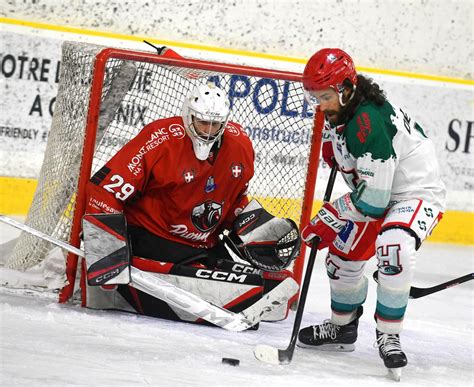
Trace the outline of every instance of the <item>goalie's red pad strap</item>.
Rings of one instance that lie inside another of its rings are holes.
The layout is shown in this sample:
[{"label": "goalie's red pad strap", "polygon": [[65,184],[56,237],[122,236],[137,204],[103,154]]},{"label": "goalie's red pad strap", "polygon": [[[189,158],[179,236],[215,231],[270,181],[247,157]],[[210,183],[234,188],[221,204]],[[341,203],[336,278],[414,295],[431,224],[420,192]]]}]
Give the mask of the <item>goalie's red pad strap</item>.
[{"label": "goalie's red pad strap", "polygon": [[143,271],[159,273],[167,274],[170,272],[174,265],[173,263],[164,262],[160,261],[156,261],[149,259],[133,256],[132,259],[132,266],[133,266]]},{"label": "goalie's red pad strap", "polygon": [[271,272],[263,271],[263,278],[266,280],[273,280],[282,281],[287,278],[290,277],[294,278],[294,276],[292,272],[288,270],[281,270],[277,272]]}]

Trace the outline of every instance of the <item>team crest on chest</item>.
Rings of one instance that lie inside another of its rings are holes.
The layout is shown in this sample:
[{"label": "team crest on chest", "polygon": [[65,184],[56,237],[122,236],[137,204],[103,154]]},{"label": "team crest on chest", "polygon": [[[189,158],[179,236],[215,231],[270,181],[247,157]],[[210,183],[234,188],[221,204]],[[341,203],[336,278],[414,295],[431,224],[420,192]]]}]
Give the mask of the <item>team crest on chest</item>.
[{"label": "team crest on chest", "polygon": [[182,175],[184,179],[185,183],[191,183],[195,178],[195,173],[194,169],[188,169],[190,170],[185,170]]},{"label": "team crest on chest", "polygon": [[235,178],[239,178],[242,176],[244,169],[243,165],[240,163],[233,163],[231,166],[231,172],[233,177]]},{"label": "team crest on chest", "polygon": [[211,230],[216,227],[220,220],[222,216],[222,210],[223,204],[210,200],[204,202],[199,204],[194,207],[192,212],[191,219],[193,224],[199,231],[203,232],[207,232]]}]

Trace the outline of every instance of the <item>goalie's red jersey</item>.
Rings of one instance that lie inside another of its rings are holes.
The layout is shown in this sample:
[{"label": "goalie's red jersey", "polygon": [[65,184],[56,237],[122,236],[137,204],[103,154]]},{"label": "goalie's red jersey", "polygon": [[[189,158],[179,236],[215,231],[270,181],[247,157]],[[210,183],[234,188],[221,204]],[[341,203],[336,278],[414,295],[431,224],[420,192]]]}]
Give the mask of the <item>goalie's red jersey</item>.
[{"label": "goalie's red jersey", "polygon": [[124,212],[129,224],[142,227],[154,234],[167,239],[197,247],[212,247],[216,244],[218,235],[224,228],[228,228],[235,217],[236,208],[243,208],[248,202],[246,194],[247,185],[254,172],[254,152],[250,139],[238,124],[229,122],[222,137],[220,149],[203,162],[195,157],[191,140],[186,133],[182,117],[172,117],[155,121],[144,127],[140,133],[128,143],[92,177],[87,187],[87,213],[108,212]]}]

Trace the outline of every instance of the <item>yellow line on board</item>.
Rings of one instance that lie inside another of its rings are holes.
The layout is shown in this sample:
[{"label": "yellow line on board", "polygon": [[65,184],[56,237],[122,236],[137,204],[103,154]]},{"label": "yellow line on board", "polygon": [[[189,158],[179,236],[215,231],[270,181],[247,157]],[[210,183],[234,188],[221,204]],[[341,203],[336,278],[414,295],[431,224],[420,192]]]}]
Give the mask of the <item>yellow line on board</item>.
[{"label": "yellow line on board", "polygon": [[0,176],[0,214],[9,215],[23,215],[27,213],[32,201],[37,185],[37,180],[33,179],[10,177],[6,177]]},{"label": "yellow line on board", "polygon": [[[12,177],[0,177],[0,214],[21,216],[26,215],[31,204],[38,180]],[[429,241],[434,242],[451,243],[467,245],[474,245],[474,212],[447,210],[439,224],[435,229],[432,236],[429,237]],[[292,199],[276,199],[279,208],[292,208]],[[275,215],[280,216],[285,216],[275,212],[275,208],[269,206],[269,203],[275,202],[275,198],[269,198],[263,199],[259,198],[264,206],[267,205],[271,208]],[[316,200],[313,204],[312,216],[314,216],[323,202]]]},{"label": "yellow line on board", "polygon": [[[197,44],[155,39],[149,37],[137,36],[101,31],[91,30],[74,27],[61,26],[44,23],[0,17],[0,23],[22,26],[39,29],[78,34],[141,42],[145,39],[155,44],[221,53],[242,56],[281,61],[294,63],[305,64],[307,59],[291,57],[279,55],[253,52],[249,51],[215,47]],[[417,79],[451,83],[474,86],[474,80],[425,74],[420,74],[403,71],[380,69],[365,67],[357,67],[358,71],[376,74],[387,75]]]},{"label": "yellow line on board", "polygon": [[[432,234],[427,239],[428,241],[433,242],[448,243],[468,245],[474,245],[474,212],[451,210],[446,210],[441,221],[439,223],[434,229]],[[311,217],[314,217],[322,204],[323,203],[317,200],[313,202],[312,215]]]}]

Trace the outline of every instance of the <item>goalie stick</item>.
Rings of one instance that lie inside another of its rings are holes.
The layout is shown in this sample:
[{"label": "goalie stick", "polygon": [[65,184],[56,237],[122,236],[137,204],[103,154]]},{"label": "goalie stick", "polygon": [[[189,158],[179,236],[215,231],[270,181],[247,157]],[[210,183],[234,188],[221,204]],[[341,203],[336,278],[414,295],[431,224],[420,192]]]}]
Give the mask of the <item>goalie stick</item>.
[{"label": "goalie stick", "polygon": [[[298,285],[292,277],[286,279],[250,307],[239,313],[235,313],[206,301],[197,296],[155,276],[150,273],[131,267],[131,286],[175,306],[215,325],[231,331],[243,331],[250,328],[258,323],[275,308],[287,302],[298,290]],[[0,214],[0,221],[54,244],[78,256],[85,258],[84,251],[69,244]]]},{"label": "goalie stick", "polygon": [[[289,364],[291,361],[293,356],[302,319],[306,299],[309,288],[310,281],[316,257],[317,249],[320,242],[319,237],[312,245],[304,279],[301,291],[294,323],[289,345],[286,349],[282,350],[268,345],[257,345],[254,349],[254,356],[260,361],[276,365],[281,364]],[[329,202],[337,173],[337,168],[335,165],[331,171],[324,197],[324,202]]]},{"label": "goalie stick", "polygon": [[[474,273],[470,273],[465,275],[437,285],[431,287],[425,288],[415,287],[413,285],[410,289],[409,298],[414,299],[421,298],[426,296],[446,289],[463,283],[472,280],[474,277]],[[374,271],[373,276],[374,280],[378,283],[378,271]]]}]

